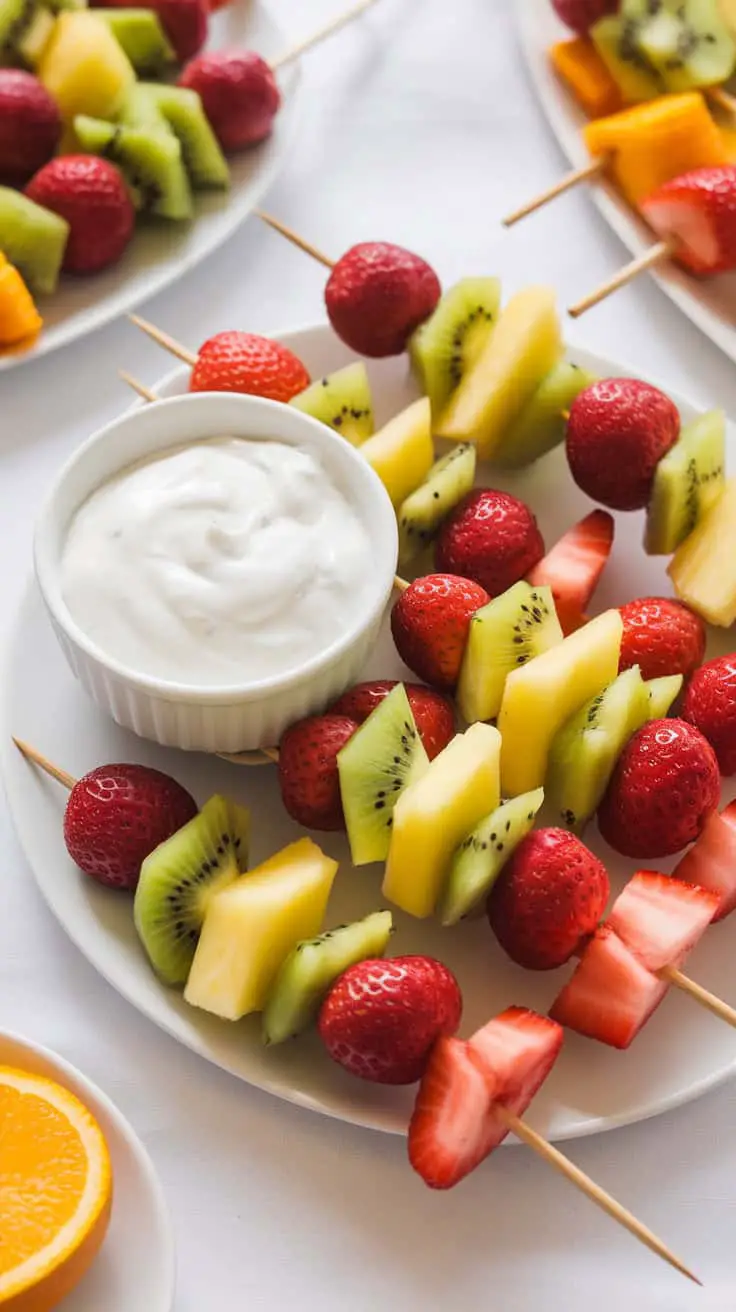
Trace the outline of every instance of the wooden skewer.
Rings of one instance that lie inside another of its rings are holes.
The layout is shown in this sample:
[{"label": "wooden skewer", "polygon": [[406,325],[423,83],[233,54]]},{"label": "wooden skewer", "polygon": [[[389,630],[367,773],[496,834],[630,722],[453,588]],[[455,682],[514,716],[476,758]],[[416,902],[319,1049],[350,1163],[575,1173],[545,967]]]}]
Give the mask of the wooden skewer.
[{"label": "wooden skewer", "polygon": [[[190,351],[176,340],[150,322],[135,314],[128,315],[130,321],[170,353],[181,360],[192,368],[197,364],[197,355]],[[140,385],[135,384],[135,389],[140,395],[144,395]],[[129,382],[129,376],[124,380]]]},{"label": "wooden skewer", "polygon": [[588,1197],[592,1201],[654,1253],[662,1258],[679,1272],[698,1285],[702,1283],[663,1243],[654,1233],[547,1140],[525,1122],[498,1104],[493,1110],[515,1135]]},{"label": "wooden skewer", "polygon": [[502,222],[505,227],[511,227],[524,218],[543,207],[551,201],[576,187],[584,182],[596,180],[605,170],[607,163],[607,157],[593,159],[587,164],[568,173],[560,180],[505,217]]},{"label": "wooden skewer", "polygon": [[274,72],[297,59],[313,47],[335,33],[369,8],[376,0],[359,0],[359,2],[329,22],[317,31],[291,48],[270,63],[270,67]]},{"label": "wooden skewer", "polygon": [[22,740],[13,737],[13,741],[24,757],[39,767],[63,786],[70,791],[75,785],[77,780],[67,772],[56,766],[34,748]]},{"label": "wooden skewer", "polygon": [[253,210],[254,215],[283,236],[294,245],[329,269],[334,267],[334,262],[322,252],[304,239],[290,227],[266,212],[259,210]]},{"label": "wooden skewer", "polygon": [[736,1028],[736,1010],[730,1006],[724,1001],[673,967],[666,967],[658,972],[660,978],[681,990],[706,1009],[732,1027]]},{"label": "wooden skewer", "polygon": [[719,108],[731,115],[736,114],[736,97],[728,93],[721,87],[714,86],[706,89],[705,94],[708,99]]},{"label": "wooden skewer", "polygon": [[636,279],[640,274],[670,258],[673,248],[669,241],[660,241],[642,255],[633,260],[610,279],[584,298],[569,308],[568,313],[572,318],[576,319],[620,289]]},{"label": "wooden skewer", "polygon": [[143,399],[148,402],[154,402],[160,399],[151,389],[124,370],[118,370],[119,377],[139,395]]}]

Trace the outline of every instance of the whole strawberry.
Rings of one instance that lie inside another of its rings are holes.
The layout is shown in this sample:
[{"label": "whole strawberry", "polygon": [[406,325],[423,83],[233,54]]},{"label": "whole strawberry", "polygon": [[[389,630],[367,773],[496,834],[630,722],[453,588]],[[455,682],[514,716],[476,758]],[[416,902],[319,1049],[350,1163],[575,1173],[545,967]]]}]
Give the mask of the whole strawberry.
[{"label": "whole strawberry", "polygon": [[413,331],[431,315],[441,296],[441,287],[437,275],[426,261],[402,247],[382,242],[365,242],[352,247],[334,266],[324,290],[328,317],[337,335],[356,352],[376,358],[402,354]]},{"label": "whole strawberry", "polygon": [[638,664],[643,678],[647,680],[663,676],[681,674],[687,679],[701,664],[705,653],[706,633],[703,621],[681,603],[668,598],[648,597],[631,601],[619,609],[624,625],[620,653],[619,672]]},{"label": "whole strawberry", "polygon": [[154,849],[194,817],[198,808],[190,794],[172,778],[155,769],[133,764],[109,764],[97,768],[84,776],[72,788],[66,807],[63,830],[66,847],[72,859],[87,876],[110,888],[134,890],[137,884],[141,865]]},{"label": "whole strawberry", "polygon": [[499,595],[523,578],[544,556],[545,546],[535,518],[525,503],[508,493],[486,488],[472,491],[461,501],[442,526],[436,545],[435,564],[438,571],[470,578],[484,588],[491,597]]},{"label": "whole strawberry", "polygon": [[135,211],[126,185],[118,169],[107,160],[89,155],[68,155],[53,159],[37,172],[26,188],[26,193],[33,201],[55,212],[69,223],[70,229],[63,262],[64,271],[75,274],[89,274],[98,272],[114,264],[121,258],[133,235],[135,224]]},{"label": "whole strawberry", "polygon": [[488,902],[489,922],[502,948],[514,962],[528,969],[541,970],[553,969],[565,963],[596,928],[604,912],[610,890],[607,872],[601,861],[574,835],[556,828],[535,830],[520,843],[495,885]]},{"label": "whole strawberry", "polygon": [[736,655],[728,655],[708,661],[694,674],[686,691],[682,707],[682,719],[695,726],[708,741],[715,752],[721,774],[728,777],[736,774]]},{"label": "whole strawberry", "polygon": [[440,961],[424,956],[407,956],[386,960],[366,960],[348,969],[333,986],[322,1006],[318,1022],[319,1033],[330,1057],[352,1074],[369,1081],[396,1085],[413,1083],[423,1076],[434,1042],[440,1037],[454,1034],[459,1026],[462,1009],[462,996],[455,976]]},{"label": "whole strawberry", "polygon": [[337,754],[358,728],[357,722],[343,715],[328,714],[309,717],[296,723],[286,733],[280,742],[278,771],[282,800],[286,810],[295,821],[305,827],[322,831],[338,831],[345,828],[337,762]]},{"label": "whole strawberry", "polygon": [[[174,49],[177,61],[183,63],[195,56],[205,43],[208,33],[208,17],[209,7],[205,0],[148,0],[143,7],[154,10],[157,14],[168,38]],[[111,8],[129,8],[129,0],[100,0],[98,7]]]},{"label": "whole strawberry", "polygon": [[[420,684],[406,683],[405,688],[419,734],[429,759],[434,759],[448,744],[455,735],[455,714],[453,704],[449,698],[434,690]],[[344,694],[330,709],[332,714],[345,715],[361,725],[397,685],[395,679],[360,683]]]},{"label": "whole strawberry", "polygon": [[690,272],[699,275],[710,275],[733,270],[736,266],[736,167],[732,164],[698,169],[680,176],[665,184],[641,203],[641,209],[648,223],[661,238],[672,244],[674,258]]},{"label": "whole strawberry", "polygon": [[680,416],[673,402],[655,387],[631,378],[613,378],[598,381],[579,394],[571,406],[566,438],[567,457],[574,481],[591,498],[612,509],[635,510],[647,506],[657,465],[680,435]]},{"label": "whole strawberry", "polygon": [[552,5],[562,22],[574,32],[584,35],[601,18],[618,12],[620,0],[552,0]]},{"label": "whole strawberry", "polygon": [[281,102],[280,92],[269,65],[255,51],[217,50],[201,54],[186,66],[179,78],[179,84],[197,92],[201,99],[205,113],[223,150],[233,152],[262,141],[269,135]]},{"label": "whole strawberry", "polygon": [[465,649],[470,621],[475,612],[490,601],[488,593],[475,582],[447,574],[432,574],[416,580],[403,592],[394,605],[391,616],[391,630],[397,650],[405,664],[419,677],[440,689],[452,690],[457,682]]},{"label": "whole strawberry", "polygon": [[598,812],[599,831],[612,848],[623,855],[639,859],[658,859],[677,852],[696,840],[708,818],[717,809],[720,799],[720,778],[714,750],[698,730],[678,718],[650,721],[632,737],[620,757]]},{"label": "whole strawberry", "polygon": [[207,340],[201,348],[190,378],[190,392],[217,391],[251,394],[278,401],[287,402],[308,386],[311,380],[306,368],[294,353],[276,341],[254,334],[237,331],[221,332]]},{"label": "whole strawberry", "polygon": [[30,73],[15,69],[0,69],[0,184],[20,188],[55,154],[62,133],[62,123],[57,105],[41,82]]}]

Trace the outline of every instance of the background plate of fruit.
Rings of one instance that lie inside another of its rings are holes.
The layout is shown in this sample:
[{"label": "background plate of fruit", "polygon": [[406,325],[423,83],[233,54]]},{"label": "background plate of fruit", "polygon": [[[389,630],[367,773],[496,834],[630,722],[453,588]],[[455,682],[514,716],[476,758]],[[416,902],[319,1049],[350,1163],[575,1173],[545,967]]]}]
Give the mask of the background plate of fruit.
[{"label": "background plate of fruit", "polygon": [[260,4],[241,0],[209,13],[206,0],[162,0],[140,8],[120,7],[117,0],[104,0],[105,8],[82,8],[83,1],[4,0],[0,7],[0,370],[73,341],[121,314],[192,268],[236,229],[268,188],[282,162],[295,120],[299,73],[291,62],[272,73],[269,62],[287,54],[288,40]]},{"label": "background plate of fruit", "polygon": [[[698,668],[728,650],[736,606],[734,486],[725,476],[726,422],[720,410],[703,414],[612,362],[563,345],[552,292],[528,287],[504,304],[497,279],[469,278],[446,292],[409,344],[414,373],[404,354],[364,363],[325,325],[283,335],[270,354],[269,384],[361,447],[385,484],[399,515],[402,573],[415,581],[396,597],[360,685],[315,719],[293,726],[260,768],[159,748],[115,727],[86,700],[63,661],[34,586],[17,617],[3,686],[2,757],[9,800],[24,849],[47,902],[76,944],[122,995],[176,1039],[236,1076],[307,1108],[389,1132],[405,1133],[420,1077],[437,1036],[474,1032],[513,1004],[539,1015],[522,1037],[514,1013],[494,1033],[508,1059],[505,1079],[538,1094],[529,1115],[554,1138],[590,1133],[654,1114],[700,1094],[736,1069],[736,1033],[671,983],[687,955],[687,973],[703,988],[733,1000],[734,831],[729,777],[736,767],[734,668],[729,660]],[[199,358],[226,387],[234,343],[230,333],[222,360],[211,343]],[[63,772],[53,779],[20,755],[10,734],[29,742]],[[237,364],[240,389],[264,382],[252,350]],[[190,372],[180,368],[160,384],[161,396],[186,391]],[[565,1029],[560,1059],[550,1050],[549,1011]]]},{"label": "background plate of fruit", "polygon": [[[646,256],[653,276],[678,307],[731,358],[736,360],[736,97],[736,7],[731,0],[588,0],[531,0],[516,7],[520,35],[531,78],[550,124],[573,169],[592,169],[581,184],[633,257]],[[544,223],[544,210],[526,221]],[[580,295],[593,289],[582,285]]]}]

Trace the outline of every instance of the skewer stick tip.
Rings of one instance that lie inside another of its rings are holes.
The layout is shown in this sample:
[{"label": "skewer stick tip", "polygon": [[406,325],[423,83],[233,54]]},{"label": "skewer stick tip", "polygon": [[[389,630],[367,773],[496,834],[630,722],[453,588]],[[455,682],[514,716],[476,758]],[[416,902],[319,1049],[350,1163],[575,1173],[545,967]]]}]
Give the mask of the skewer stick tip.
[{"label": "skewer stick tip", "polygon": [[47,774],[69,790],[73,788],[77,782],[73,776],[56,766],[29,744],[13,735],[11,740],[25,758],[40,768]]},{"label": "skewer stick tip", "polygon": [[672,255],[672,244],[661,240],[640,256],[630,262],[615,275],[567,310],[570,317],[576,319],[620,289],[626,286],[644,272],[667,260]]}]

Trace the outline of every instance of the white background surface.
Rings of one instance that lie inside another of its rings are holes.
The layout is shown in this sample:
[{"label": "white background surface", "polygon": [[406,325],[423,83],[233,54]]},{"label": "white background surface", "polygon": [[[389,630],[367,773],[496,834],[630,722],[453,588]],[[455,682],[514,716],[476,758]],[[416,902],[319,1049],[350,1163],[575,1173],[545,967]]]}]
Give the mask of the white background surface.
[{"label": "white background surface", "polygon": [[[703,1277],[705,1290],[692,1290],[520,1147],[502,1151],[452,1195],[433,1195],[408,1171],[402,1142],[316,1118],[266,1097],[211,1069],[146,1023],[108,988],[65,939],[36,894],[3,808],[0,937],[0,1023],[56,1048],[110,1093],[147,1143],[169,1198],[178,1237],[180,1278],[176,1312],[282,1311],[296,1304],[302,1312],[487,1312],[583,1312],[594,1300],[598,1312],[732,1311],[736,1303],[733,1235],[736,1218],[736,1102],[733,1085],[659,1120],[569,1146],[572,1157],[651,1224]],[[290,165],[268,200],[269,208],[335,256],[360,239],[395,239],[429,256],[446,282],[467,273],[500,272],[508,291],[531,279],[554,281],[565,304],[618,266],[623,251],[585,197],[569,197],[505,235],[498,224],[504,211],[559,175],[563,162],[535,103],[516,49],[506,0],[381,0],[373,13],[306,62],[309,97]],[[152,383],[169,363],[129,325],[119,324],[76,346],[0,379],[0,624],[7,625],[28,575],[33,517],[51,474],[78,441],[128,403],[115,369],[123,366]],[[254,221],[188,280],[149,304],[144,313],[194,346],[226,326],[273,330],[320,318],[323,271]],[[665,378],[703,404],[720,404],[736,416],[736,376],[731,365],[645,279],[575,325],[568,336]],[[274,13],[295,36],[338,9],[335,0],[273,0]]]}]

